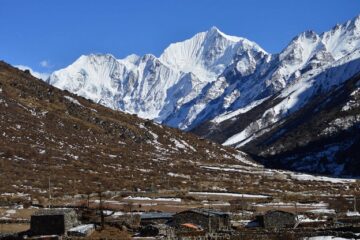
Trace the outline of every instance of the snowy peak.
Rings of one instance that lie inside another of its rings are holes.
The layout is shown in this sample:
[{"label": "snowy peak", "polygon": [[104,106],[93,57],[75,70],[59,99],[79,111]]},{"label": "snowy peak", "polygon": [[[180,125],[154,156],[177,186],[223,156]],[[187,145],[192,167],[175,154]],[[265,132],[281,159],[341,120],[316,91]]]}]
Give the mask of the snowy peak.
[{"label": "snowy peak", "polygon": [[83,55],[78,58],[75,62],[74,64],[76,65],[80,65],[84,66],[91,65],[95,66],[99,65],[110,64],[112,65],[116,63],[117,61],[117,60],[113,55],[109,54],[92,54],[88,55]]},{"label": "snowy peak", "polygon": [[223,72],[225,68],[233,62],[235,56],[244,52],[252,50],[259,52],[265,52],[256,44],[246,39],[227,35],[222,32],[216,27],[212,27],[209,31],[203,32],[197,34],[191,38],[182,42],[171,44],[160,57],[160,60],[173,68],[186,73],[191,72],[193,73],[203,81],[209,82],[213,81]]},{"label": "snowy peak", "polygon": [[350,25],[353,30],[358,29],[356,30],[360,29],[360,15],[358,15],[358,16],[351,20],[349,25],[349,27]]},{"label": "snowy peak", "polygon": [[141,57],[135,54],[132,54],[123,59],[124,61],[134,64],[138,61]]},{"label": "snowy peak", "polygon": [[306,31],[297,36],[295,39],[311,39],[315,40],[319,38],[318,34],[314,31],[313,30],[310,30]]},{"label": "snowy peak", "polygon": [[360,46],[360,16],[357,17],[343,24],[338,24],[328,32],[324,32],[321,36],[323,42],[326,46],[326,49],[331,52],[335,59],[337,60],[352,52]]},{"label": "snowy peak", "polygon": [[315,32],[311,31],[307,31],[300,34],[292,40],[288,46],[280,53],[280,61],[289,61],[293,63],[297,62],[301,63],[305,63],[319,47],[321,45],[320,38]]},{"label": "snowy peak", "polygon": [[215,36],[216,37],[220,36],[230,41],[234,42],[238,42],[243,39],[243,38],[235,36],[231,36],[224,33],[217,28],[218,27],[212,26],[206,33],[207,37],[210,38]]},{"label": "snowy peak", "polygon": [[354,18],[342,24],[338,24],[334,27],[332,28],[330,32],[336,32],[340,30],[346,30],[348,33],[359,34],[360,24],[360,15],[359,15]]},{"label": "snowy peak", "polygon": [[286,85],[310,70],[324,66],[338,60],[351,53],[360,47],[360,18],[358,17],[341,25],[337,25],[332,29],[319,35],[313,31],[305,31],[294,38],[289,44],[279,55],[278,64],[276,61],[275,65],[277,65],[276,69],[268,82],[272,84],[279,82],[280,88],[284,88]]},{"label": "snowy peak", "polygon": [[342,24],[338,24],[329,31],[323,33],[319,35],[313,31],[307,31],[300,34],[292,40],[290,44],[284,50],[280,55],[281,60],[287,57],[294,58],[302,58],[304,63],[314,55],[320,52],[326,52],[334,58],[335,61],[347,55],[355,50],[360,47],[360,16],[358,16]]}]

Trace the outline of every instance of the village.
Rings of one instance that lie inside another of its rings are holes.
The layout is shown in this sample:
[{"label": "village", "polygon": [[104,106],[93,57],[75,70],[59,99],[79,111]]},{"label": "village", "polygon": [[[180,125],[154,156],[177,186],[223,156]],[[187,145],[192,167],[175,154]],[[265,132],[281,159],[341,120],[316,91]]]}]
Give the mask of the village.
[{"label": "village", "polygon": [[[217,164],[200,166],[200,170],[207,171],[206,176],[217,176],[213,178],[202,178],[198,185],[194,187],[188,186],[182,187],[166,180],[164,186],[155,184],[151,181],[118,190],[110,190],[100,183],[91,191],[82,189],[82,185],[72,185],[77,194],[66,194],[51,182],[52,178],[48,177],[48,189],[20,188],[12,192],[4,192],[0,194],[0,239],[8,240],[17,239],[175,239],[183,240],[228,239],[287,239],[317,240],[322,236],[331,236],[343,239],[358,239],[360,235],[360,183],[358,179],[326,177],[273,169],[266,169],[251,163],[246,166]],[[191,176],[169,173],[167,176],[185,179],[181,183],[191,183]]]},{"label": "village", "polygon": [[159,193],[141,191],[143,192],[101,192],[85,195],[79,195],[66,203],[57,201],[41,203],[36,199],[26,204],[14,201],[5,203],[2,197],[0,212],[0,239],[184,239],[289,239],[310,239],[317,236],[334,236],[351,239],[357,239],[360,234],[360,215],[358,211],[360,198],[353,196],[323,197],[317,201],[305,201],[301,202],[288,199],[287,202],[274,196],[268,195],[212,192],[188,192],[181,197],[175,196],[175,192]]}]

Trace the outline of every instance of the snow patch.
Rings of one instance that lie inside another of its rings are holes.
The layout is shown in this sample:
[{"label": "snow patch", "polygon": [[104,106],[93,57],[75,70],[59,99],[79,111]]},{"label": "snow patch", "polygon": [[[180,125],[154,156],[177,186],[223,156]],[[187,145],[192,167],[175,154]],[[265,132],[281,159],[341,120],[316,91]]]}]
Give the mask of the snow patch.
[{"label": "snow patch", "polygon": [[75,99],[69,96],[64,96],[64,98],[65,98],[71,102],[82,107],[85,107],[81,104],[80,103],[77,99]]},{"label": "snow patch", "polygon": [[232,197],[249,198],[270,198],[270,196],[266,195],[247,194],[234,193],[222,192],[221,192],[189,192],[189,195],[193,195],[214,196],[219,196]]}]

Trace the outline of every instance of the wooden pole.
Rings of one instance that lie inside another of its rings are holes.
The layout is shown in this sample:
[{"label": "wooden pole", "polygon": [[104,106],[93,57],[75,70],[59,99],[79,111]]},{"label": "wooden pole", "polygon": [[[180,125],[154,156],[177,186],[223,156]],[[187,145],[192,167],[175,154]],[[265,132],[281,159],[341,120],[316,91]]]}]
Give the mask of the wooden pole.
[{"label": "wooden pole", "polygon": [[209,229],[209,233],[211,233],[212,229],[211,231],[211,223],[210,208],[211,208],[210,204],[210,200],[208,200],[209,207],[208,211],[208,215],[209,223],[208,222],[209,226],[208,225]]},{"label": "wooden pole", "polygon": [[51,205],[51,179],[49,175],[48,180],[48,187],[49,201],[49,206],[48,206],[50,209]]},{"label": "wooden pole", "polygon": [[89,208],[90,204],[89,206],[90,202],[90,193],[88,193],[87,196],[87,208]]},{"label": "wooden pole", "polygon": [[357,205],[356,207],[357,203],[356,200],[357,202],[356,197],[356,195],[354,195],[354,212],[357,212]]},{"label": "wooden pole", "polygon": [[104,222],[105,222],[103,210],[102,194],[100,190],[99,192],[99,196],[100,204],[99,202],[100,206],[99,204],[100,211],[101,223],[101,228],[103,231],[104,227]]}]

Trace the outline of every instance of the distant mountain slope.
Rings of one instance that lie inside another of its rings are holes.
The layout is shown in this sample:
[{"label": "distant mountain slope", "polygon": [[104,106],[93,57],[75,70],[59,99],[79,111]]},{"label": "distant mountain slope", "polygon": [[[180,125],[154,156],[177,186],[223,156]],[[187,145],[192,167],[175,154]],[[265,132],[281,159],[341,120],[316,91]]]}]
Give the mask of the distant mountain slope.
[{"label": "distant mountain slope", "polygon": [[320,94],[316,96],[303,108],[275,126],[268,132],[244,146],[246,150],[260,156],[259,160],[269,167],[283,168],[314,173],[328,174],[338,176],[360,176],[360,157],[359,159],[360,147],[360,74],[357,74],[342,85],[328,93]]},{"label": "distant mountain slope", "polygon": [[360,51],[358,50],[321,69],[314,69],[296,80],[278,94],[256,104],[218,117],[193,130],[196,134],[207,137],[225,145],[231,145],[261,157],[264,164],[271,167],[276,167],[294,170],[336,175],[347,175],[360,176],[360,168],[353,166],[358,166],[359,162],[356,155],[358,142],[360,117],[359,112],[359,100],[357,96],[360,88],[359,78],[360,70]]},{"label": "distant mountain slope", "polygon": [[[343,90],[360,72],[360,18],[358,17],[341,25],[338,25],[328,32],[318,35],[313,32],[306,32],[296,37],[282,53],[275,57],[279,62],[273,66],[269,76],[277,81],[269,81],[270,93],[266,90],[262,97],[256,97],[257,100],[221,114],[215,114],[213,119],[193,129],[194,133],[216,141],[224,145],[231,146],[248,151],[257,156],[268,166],[323,174],[360,176],[358,165],[358,158],[354,156],[358,142],[358,114],[355,110],[348,112],[349,116],[341,111],[343,100],[334,95],[339,89],[343,89],[342,96],[349,94],[345,99],[350,104],[354,103],[356,107],[359,100],[351,97],[351,93],[356,93],[356,83],[352,88],[352,92]],[[257,92],[264,93],[269,77],[261,78],[264,85],[258,88]],[[340,132],[335,132],[327,135],[321,134],[327,128],[338,128]],[[324,107],[321,101],[332,102],[331,108]],[[329,115],[325,116],[314,111],[325,111]],[[236,101],[242,100],[241,95]],[[342,144],[340,135],[344,138]],[[278,73],[292,73],[283,75]]]},{"label": "distant mountain slope", "polygon": [[[278,94],[282,90],[287,88],[292,89],[293,82],[300,82],[333,66],[341,64],[351,60],[346,60],[347,58],[356,59],[356,50],[360,48],[360,17],[357,17],[347,22],[319,35],[312,31],[308,31],[296,36],[281,53],[272,55],[271,59],[260,64],[258,66],[251,75],[245,75],[238,71],[236,66],[240,63],[244,63],[241,59],[230,66],[223,74],[223,86],[225,86],[223,93],[215,98],[205,97],[211,94],[211,90],[204,93],[191,105],[202,104],[208,105],[206,110],[197,115],[197,124],[193,125],[194,128],[204,121],[212,119],[216,122],[221,121],[222,117],[216,118],[221,115],[235,116],[237,111],[241,112],[245,109],[249,110],[249,106],[255,106],[259,103]],[[284,109],[289,109],[293,107],[289,101],[289,105],[284,104]],[[214,87],[209,87],[208,89],[214,88],[217,82],[213,82]],[[229,105],[228,99],[232,99]]]}]

